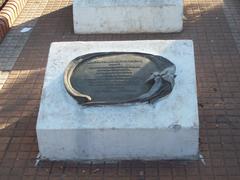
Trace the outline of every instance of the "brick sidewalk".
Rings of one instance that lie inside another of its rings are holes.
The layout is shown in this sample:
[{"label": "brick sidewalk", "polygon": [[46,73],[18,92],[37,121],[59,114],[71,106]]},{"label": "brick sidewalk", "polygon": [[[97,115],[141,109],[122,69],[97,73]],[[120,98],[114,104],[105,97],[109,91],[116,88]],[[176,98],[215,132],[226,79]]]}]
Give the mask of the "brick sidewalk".
[{"label": "brick sidewalk", "polygon": [[[185,17],[184,32],[176,34],[142,34],[120,35],[73,35],[71,0],[29,0],[16,22],[14,26],[0,46],[0,176],[0,180],[15,179],[33,180],[58,179],[86,179],[93,180],[106,179],[171,180],[240,180],[240,90],[240,40],[239,36],[240,32],[240,1],[236,0],[185,0]],[[83,164],[67,162],[52,162],[44,161],[35,166],[38,149],[35,129],[40,100],[41,91],[50,43],[56,41],[128,40],[138,40],[141,39],[193,39],[195,45],[200,121],[200,150],[205,161],[153,161],[149,162],[135,161],[123,161],[116,164]],[[24,33],[19,32],[25,27],[32,27],[31,31]]]}]

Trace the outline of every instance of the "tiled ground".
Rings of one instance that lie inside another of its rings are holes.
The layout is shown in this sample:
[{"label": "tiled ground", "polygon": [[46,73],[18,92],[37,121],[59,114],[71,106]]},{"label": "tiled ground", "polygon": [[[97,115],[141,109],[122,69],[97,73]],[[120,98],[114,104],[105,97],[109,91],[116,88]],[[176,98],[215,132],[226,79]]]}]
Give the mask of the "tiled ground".
[{"label": "tiled ground", "polygon": [[15,22],[13,27],[0,45],[0,71],[5,71],[10,70],[14,67],[13,66],[18,58],[28,39],[32,29],[35,25],[38,19],[41,15],[48,1],[46,0],[37,1],[35,0],[29,0],[24,9]]},{"label": "tiled ground", "polygon": [[[119,179],[123,180],[127,179],[168,180],[240,180],[240,175],[240,69],[240,37],[240,0],[185,0],[185,15],[184,32],[176,34],[141,34],[119,35],[73,35],[71,4],[71,0],[29,0],[25,8],[17,20],[13,29],[0,45],[0,102],[0,180],[15,179],[33,180],[46,179]],[[151,162],[125,161],[114,164],[85,164],[66,162],[41,162],[35,167],[36,158],[38,151],[35,128],[48,52],[50,43],[54,41],[74,41],[81,40],[85,41],[102,40],[134,40],[137,39],[193,39],[195,47],[198,87],[200,122],[200,149],[205,161],[155,161]],[[21,33],[22,27],[30,27],[33,29],[26,33]]]}]

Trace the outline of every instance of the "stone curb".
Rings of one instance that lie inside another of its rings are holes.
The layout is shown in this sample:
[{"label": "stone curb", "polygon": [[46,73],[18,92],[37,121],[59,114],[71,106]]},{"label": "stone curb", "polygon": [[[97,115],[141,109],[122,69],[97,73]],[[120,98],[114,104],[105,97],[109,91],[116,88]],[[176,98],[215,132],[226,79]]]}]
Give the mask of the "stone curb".
[{"label": "stone curb", "polygon": [[0,40],[1,42],[9,30],[12,26],[15,20],[18,16],[24,7],[27,1],[28,0],[8,0],[8,1],[0,12]]}]

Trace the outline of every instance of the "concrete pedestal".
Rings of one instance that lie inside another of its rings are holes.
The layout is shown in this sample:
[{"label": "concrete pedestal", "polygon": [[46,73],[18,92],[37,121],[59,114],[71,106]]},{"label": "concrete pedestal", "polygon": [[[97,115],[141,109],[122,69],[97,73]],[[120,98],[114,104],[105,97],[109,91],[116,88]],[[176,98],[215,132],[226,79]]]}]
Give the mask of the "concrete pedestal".
[{"label": "concrete pedestal", "polygon": [[[47,158],[51,160],[111,160],[140,159],[147,160],[170,159],[193,159],[198,157],[198,149],[199,127],[196,85],[195,65],[192,41],[184,40],[176,41],[138,41],[104,42],[66,42],[52,43],[47,66],[37,124],[37,135],[40,153],[42,158]],[[64,71],[70,61],[78,56],[89,53],[100,52],[109,52],[112,51],[120,51],[149,53],[162,56],[173,62],[177,66],[176,75],[176,83],[172,92],[168,97],[153,104],[142,104],[122,105],[99,107],[82,107],[66,92],[63,81]]]},{"label": "concrete pedestal", "polygon": [[113,0],[73,0],[73,9],[74,29],[75,33],[83,34],[102,33],[131,33],[154,32],[161,32],[166,33],[175,32],[179,32],[182,30],[183,22],[183,0]]}]

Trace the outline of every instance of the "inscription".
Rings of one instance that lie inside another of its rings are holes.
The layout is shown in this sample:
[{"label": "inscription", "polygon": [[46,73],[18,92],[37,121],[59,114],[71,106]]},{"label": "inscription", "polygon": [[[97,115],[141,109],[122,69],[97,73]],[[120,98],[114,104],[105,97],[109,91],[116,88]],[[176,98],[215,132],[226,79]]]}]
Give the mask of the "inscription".
[{"label": "inscription", "polygon": [[[89,105],[118,104],[134,102],[143,102],[153,100],[157,98],[165,96],[170,93],[174,84],[174,80],[175,66],[165,58],[148,54],[140,53],[130,53],[114,52],[112,53],[97,53],[89,54],[79,57],[72,61],[65,72],[64,79],[65,86],[67,90],[80,104]],[[164,72],[164,78],[160,73]]]},{"label": "inscription", "polygon": [[[91,87],[95,91],[91,93],[108,93],[119,91],[119,93],[115,95],[117,96],[121,96],[124,94],[131,94],[138,93],[139,90],[134,87],[134,85],[139,85],[137,84],[141,83],[141,79],[137,78],[133,78],[134,74],[139,69],[144,65],[144,61],[142,59],[136,60],[117,59],[113,60],[111,59],[105,60],[101,60],[103,59],[99,58],[94,61],[87,62],[84,67],[84,68],[88,70],[86,73],[90,74],[95,78],[81,78],[81,76],[78,80],[79,83],[85,82],[83,85]],[[78,68],[76,72],[78,74],[82,74],[83,70],[82,68]],[[133,85],[129,88],[128,86],[129,84]]]}]

